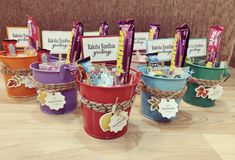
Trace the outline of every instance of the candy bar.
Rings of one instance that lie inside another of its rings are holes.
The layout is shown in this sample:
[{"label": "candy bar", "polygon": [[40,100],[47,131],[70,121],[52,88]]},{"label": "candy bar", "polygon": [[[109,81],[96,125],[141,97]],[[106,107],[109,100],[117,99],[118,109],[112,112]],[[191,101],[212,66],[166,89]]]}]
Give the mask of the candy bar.
[{"label": "candy bar", "polygon": [[149,28],[150,26],[149,35],[149,40],[157,39],[159,36],[160,29],[160,25],[156,24],[150,24]]},{"label": "candy bar", "polygon": [[183,25],[176,29],[175,37],[173,45],[172,54],[170,69],[171,74],[175,68],[176,67],[183,67],[185,63],[185,61],[187,54],[188,45],[189,41],[190,31],[189,27],[185,24],[183,24]]},{"label": "candy bar", "polygon": [[39,32],[38,27],[36,23],[36,22],[32,17],[28,16],[28,25],[27,23],[29,34],[29,45],[33,45],[31,46],[36,49],[37,51],[39,47],[39,39],[38,35],[39,37]]},{"label": "candy bar", "polygon": [[219,54],[220,40],[220,34],[223,32],[224,28],[225,27],[217,26],[211,26],[209,36],[208,52],[207,55],[207,65],[205,66],[210,67],[214,67],[216,63],[216,62],[219,58]]},{"label": "candy bar", "polygon": [[129,81],[129,77],[130,65],[132,56],[134,40],[134,33],[135,31],[134,20],[130,20],[128,21],[120,21],[119,24],[120,31],[119,32],[120,35],[119,40],[119,46],[117,59],[116,70],[116,75],[120,77],[119,78],[122,83],[126,83]]},{"label": "candy bar", "polygon": [[108,35],[108,28],[109,28],[108,24],[104,21],[100,23],[99,32],[100,32],[100,36],[104,36]]},{"label": "candy bar", "polygon": [[83,36],[84,29],[82,23],[80,22],[76,22],[78,23],[74,24],[71,34],[71,37],[70,42],[68,48],[68,49],[66,60],[67,65],[68,63],[72,63],[76,61],[80,58],[81,50],[81,36]]}]

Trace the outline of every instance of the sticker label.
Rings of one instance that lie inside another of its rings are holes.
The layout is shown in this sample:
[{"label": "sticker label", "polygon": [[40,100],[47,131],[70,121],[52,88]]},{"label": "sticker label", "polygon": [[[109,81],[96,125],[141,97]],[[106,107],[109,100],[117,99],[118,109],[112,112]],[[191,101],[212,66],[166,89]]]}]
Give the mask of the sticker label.
[{"label": "sticker label", "polygon": [[150,104],[150,111],[158,110],[158,108],[159,100],[156,98],[152,96],[151,95],[151,99],[148,99],[148,103]]},{"label": "sticker label", "polygon": [[206,90],[204,86],[200,86],[196,88],[195,89],[196,93],[196,97],[199,97],[206,98],[208,94],[209,90],[207,88]]},{"label": "sticker label", "polygon": [[34,88],[34,86],[32,82],[28,76],[21,76],[16,75],[12,76],[12,78],[8,79],[7,86],[9,88],[14,88],[19,87],[24,84],[25,86],[26,87],[32,89],[30,88]]},{"label": "sticker label", "polygon": [[219,85],[215,85],[217,86],[208,89],[208,98],[212,100],[215,100],[219,98],[219,96],[220,98],[223,92],[223,87]]},{"label": "sticker label", "polygon": [[99,120],[99,123],[101,128],[103,132],[109,131],[110,129],[109,124],[111,120],[112,115],[111,111],[110,113],[107,113],[103,115],[102,116]]},{"label": "sticker label", "polygon": [[127,124],[128,118],[128,113],[124,111],[119,111],[121,112],[117,115],[118,114],[115,114],[111,117],[109,125],[111,133],[112,132],[118,133],[117,132],[122,130]]},{"label": "sticker label", "polygon": [[158,110],[162,115],[164,117],[169,119],[175,117],[177,112],[178,112],[178,105],[175,101],[174,99],[166,100],[168,99],[161,99],[161,101],[158,106],[159,106],[159,110]]}]

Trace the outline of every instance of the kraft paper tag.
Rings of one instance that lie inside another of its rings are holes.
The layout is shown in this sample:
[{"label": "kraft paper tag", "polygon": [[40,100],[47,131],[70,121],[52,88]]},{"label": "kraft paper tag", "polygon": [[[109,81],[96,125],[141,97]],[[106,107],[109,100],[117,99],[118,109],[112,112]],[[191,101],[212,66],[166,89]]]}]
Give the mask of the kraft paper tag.
[{"label": "kraft paper tag", "polygon": [[170,100],[165,99],[161,99],[161,101],[158,105],[159,107],[158,112],[162,114],[162,116],[169,119],[175,117],[177,112],[178,112],[178,105],[175,101],[174,99],[168,99]]},{"label": "kraft paper tag", "polygon": [[223,92],[223,87],[219,85],[215,85],[217,86],[208,89],[208,98],[212,100],[215,100],[219,98],[219,96],[220,98]]},{"label": "kraft paper tag", "polygon": [[118,115],[116,114],[112,115],[111,120],[110,118],[109,128],[110,126],[110,131],[113,132],[117,133],[117,132],[122,130],[127,124],[128,118],[128,113],[124,111],[120,111]]}]

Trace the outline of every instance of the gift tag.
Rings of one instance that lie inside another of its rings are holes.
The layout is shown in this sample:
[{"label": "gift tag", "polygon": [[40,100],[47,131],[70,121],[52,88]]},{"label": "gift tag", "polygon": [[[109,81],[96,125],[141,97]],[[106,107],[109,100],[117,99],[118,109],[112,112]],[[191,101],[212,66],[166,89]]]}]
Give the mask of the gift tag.
[{"label": "gift tag", "polygon": [[34,88],[34,86],[32,82],[32,80],[29,80],[31,79],[27,76],[23,76],[22,78],[22,82],[25,86],[26,87],[30,89]]},{"label": "gift tag", "polygon": [[174,99],[168,99],[170,100],[165,99],[161,99],[161,101],[158,106],[159,106],[159,113],[161,113],[163,117],[165,117],[169,119],[175,117],[177,112],[178,112],[178,105],[175,101]]},{"label": "gift tag", "polygon": [[118,133],[117,132],[122,130],[127,124],[128,118],[128,113],[124,111],[120,111],[118,115],[116,114],[112,115],[110,121],[109,125],[111,133],[112,132]]},{"label": "gift tag", "polygon": [[58,110],[64,107],[65,102],[66,104],[65,97],[59,92],[55,92],[53,93],[47,93],[46,97],[45,98],[45,105],[46,105],[51,109]]},{"label": "gift tag", "polygon": [[216,100],[217,99],[222,95],[223,91],[223,87],[219,85],[215,85],[217,86],[207,89],[209,90],[208,93],[208,98],[210,98],[212,100]]}]

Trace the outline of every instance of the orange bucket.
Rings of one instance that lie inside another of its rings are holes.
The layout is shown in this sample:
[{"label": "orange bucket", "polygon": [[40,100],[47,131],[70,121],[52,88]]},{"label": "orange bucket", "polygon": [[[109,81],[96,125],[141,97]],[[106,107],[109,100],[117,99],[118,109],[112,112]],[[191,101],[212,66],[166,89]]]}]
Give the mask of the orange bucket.
[{"label": "orange bucket", "polygon": [[[31,76],[30,67],[29,69],[30,64],[36,61],[38,61],[37,55],[33,56],[22,57],[6,56],[5,57],[6,52],[4,51],[0,51],[0,63],[1,71],[3,75],[5,81],[5,85],[7,89],[7,92],[8,96],[13,97],[26,97],[35,96],[36,94],[36,90],[37,89],[33,88],[32,82],[29,78],[30,74]],[[22,53],[25,51],[21,50],[17,50],[17,53]]]}]

